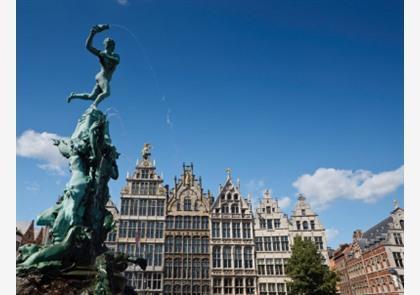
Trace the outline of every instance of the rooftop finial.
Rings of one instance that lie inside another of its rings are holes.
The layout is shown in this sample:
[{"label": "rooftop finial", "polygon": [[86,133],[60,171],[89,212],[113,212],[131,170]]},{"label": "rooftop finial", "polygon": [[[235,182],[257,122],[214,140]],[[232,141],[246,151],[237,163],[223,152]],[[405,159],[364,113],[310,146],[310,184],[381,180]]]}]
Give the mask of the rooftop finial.
[{"label": "rooftop finial", "polygon": [[225,170],[227,173],[227,177],[230,181],[231,177],[231,172],[232,172],[231,168],[226,168]]},{"label": "rooftop finial", "polygon": [[267,188],[264,192],[264,198],[269,198],[270,196],[270,192]]},{"label": "rooftop finial", "polygon": [[304,201],[307,199],[302,195],[304,194],[299,193],[298,196],[298,200],[300,201]]},{"label": "rooftop finial", "polygon": [[142,151],[142,156],[144,160],[148,160],[151,154],[151,150],[152,146],[148,143],[145,143],[143,148]]},{"label": "rooftop finial", "polygon": [[393,203],[394,209],[397,209],[399,206],[398,200],[394,199]]}]

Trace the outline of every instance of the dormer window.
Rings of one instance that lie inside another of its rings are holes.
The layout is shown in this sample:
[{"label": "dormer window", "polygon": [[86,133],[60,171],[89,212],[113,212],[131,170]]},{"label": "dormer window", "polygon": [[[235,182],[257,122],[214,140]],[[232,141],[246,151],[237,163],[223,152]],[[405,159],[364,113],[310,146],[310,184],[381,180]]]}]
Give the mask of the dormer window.
[{"label": "dormer window", "polygon": [[191,205],[191,199],[189,197],[185,197],[184,202],[184,211],[190,211],[192,210]]},{"label": "dormer window", "polygon": [[231,213],[236,214],[240,213],[239,212],[239,209],[237,204],[233,204],[231,207]]},{"label": "dormer window", "polygon": [[238,194],[236,192],[234,195],[234,200],[238,200],[239,198]]},{"label": "dormer window", "polygon": [[306,210],[304,209],[301,210],[302,216],[305,216],[306,214]]},{"label": "dormer window", "polygon": [[227,204],[223,204],[221,208],[221,213],[229,213],[229,210]]},{"label": "dormer window", "polygon": [[148,177],[148,170],[144,169],[142,170],[141,171],[141,178],[147,179]]},{"label": "dormer window", "polygon": [[316,221],[312,220],[310,222],[311,229],[314,230],[315,228],[315,222]]},{"label": "dormer window", "polygon": [[266,212],[267,214],[271,214],[271,207],[269,206],[266,207]]},{"label": "dormer window", "polygon": [[296,221],[296,225],[298,231],[299,229],[300,231],[301,227],[300,221]]},{"label": "dormer window", "polygon": [[304,230],[308,230],[308,222],[307,221],[303,221],[303,228]]},{"label": "dormer window", "polygon": [[227,196],[227,200],[231,200],[232,198],[232,197],[231,193],[228,193]]}]

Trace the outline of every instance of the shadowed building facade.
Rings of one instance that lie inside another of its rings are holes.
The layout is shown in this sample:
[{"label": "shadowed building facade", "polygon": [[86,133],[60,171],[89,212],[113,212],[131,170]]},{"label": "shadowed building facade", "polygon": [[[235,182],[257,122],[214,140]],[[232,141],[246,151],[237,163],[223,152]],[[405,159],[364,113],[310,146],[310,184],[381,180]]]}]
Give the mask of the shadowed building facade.
[{"label": "shadowed building facade", "polygon": [[184,165],[182,174],[180,179],[175,178],[175,186],[171,191],[167,206],[166,226],[165,237],[165,255],[164,294],[188,294],[197,295],[201,294],[206,295],[210,294],[210,254],[209,250],[210,236],[210,232],[209,219],[211,199],[210,193],[204,193],[201,182],[201,178],[197,179],[193,170],[193,165]]},{"label": "shadowed building facade", "polygon": [[212,280],[212,294],[257,294],[257,278],[255,268],[255,251],[252,207],[250,199],[244,199],[241,195],[239,189],[239,184],[235,185],[232,181],[230,173],[230,169],[228,169],[228,177],[212,207],[211,216],[211,229],[212,235],[211,242],[212,264],[211,274]]},{"label": "shadowed building facade", "polygon": [[121,190],[121,205],[117,245],[117,251],[132,256],[147,258],[147,269],[143,272],[139,266],[130,265],[127,269],[125,273],[128,283],[131,286],[141,295],[143,291],[148,294],[162,294],[163,290],[163,258],[164,240],[166,197],[166,190],[162,185],[163,180],[156,172],[155,162],[150,160],[150,146],[146,144],[143,150],[142,160],[137,162],[135,170],[132,174],[127,175],[125,187]]}]

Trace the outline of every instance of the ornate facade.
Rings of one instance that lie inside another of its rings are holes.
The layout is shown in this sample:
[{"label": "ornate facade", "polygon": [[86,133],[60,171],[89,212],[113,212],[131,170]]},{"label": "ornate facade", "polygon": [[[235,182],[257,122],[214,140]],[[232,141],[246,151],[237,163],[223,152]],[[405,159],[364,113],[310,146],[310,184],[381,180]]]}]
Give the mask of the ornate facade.
[{"label": "ornate facade", "polygon": [[250,199],[245,200],[241,195],[239,189],[239,185],[235,185],[231,180],[230,170],[228,170],[228,177],[217,198],[212,207],[211,216],[211,229],[212,235],[211,242],[212,264],[211,272],[212,284],[212,294],[257,294],[257,278],[255,268],[255,251],[252,208]]},{"label": "ornate facade", "polygon": [[313,211],[303,195],[299,195],[298,201],[292,214],[290,220],[291,225],[290,232],[291,241],[293,244],[293,239],[298,236],[305,240],[310,240],[316,244],[321,254],[323,255],[325,264],[328,264],[328,255],[326,235],[325,229],[321,223],[318,215]]},{"label": "ornate facade", "polygon": [[201,294],[206,295],[210,294],[210,254],[209,250],[210,236],[209,218],[211,199],[210,193],[204,193],[202,187],[201,178],[197,179],[194,173],[192,164],[187,166],[183,164],[183,172],[179,180],[175,178],[175,186],[171,191],[167,206],[167,210],[165,240],[165,265],[164,294],[188,294],[197,295]]},{"label": "ornate facade", "polygon": [[258,278],[258,287],[260,295],[276,294],[281,295],[287,294],[286,285],[288,278],[285,272],[285,267],[291,254],[290,241],[290,231],[291,226],[286,215],[282,213],[276,201],[271,196],[270,192],[266,191],[256,211],[255,222],[255,231],[256,259]]},{"label": "ornate facade", "polygon": [[133,256],[139,257],[143,257],[147,259],[147,269],[143,272],[139,266],[130,265],[125,273],[129,284],[138,292],[147,292],[147,294],[162,294],[163,290],[163,259],[166,201],[166,190],[162,185],[163,180],[156,172],[154,161],[151,161],[150,145],[145,144],[142,154],[142,160],[137,163],[135,170],[131,175],[127,175],[126,181],[126,185],[121,192],[121,205],[117,246],[117,251]]}]

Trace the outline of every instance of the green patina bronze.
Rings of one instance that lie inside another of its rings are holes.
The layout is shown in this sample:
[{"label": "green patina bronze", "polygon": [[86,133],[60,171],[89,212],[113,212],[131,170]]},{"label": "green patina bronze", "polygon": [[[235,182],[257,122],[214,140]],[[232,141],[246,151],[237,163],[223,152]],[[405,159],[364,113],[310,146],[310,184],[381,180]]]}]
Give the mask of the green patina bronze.
[{"label": "green patina bronze", "polygon": [[[106,50],[100,51],[92,47],[92,39],[96,33],[109,28],[108,24],[93,26],[87,41],[87,48],[93,53],[99,57],[102,67],[101,72],[97,74],[96,79],[97,83],[92,95],[74,94],[68,99],[77,98],[94,100],[93,104],[86,110],[78,121],[75,129],[70,138],[62,139],[57,139],[52,142],[57,147],[61,154],[69,160],[71,176],[64,189],[63,193],[55,205],[41,213],[37,218],[37,225],[46,226],[50,229],[50,242],[44,246],[39,246],[32,244],[21,246],[18,251],[17,264],[17,274],[22,277],[31,272],[67,273],[71,272],[80,273],[79,269],[90,269],[96,273],[93,285],[93,294],[110,294],[116,287],[116,282],[113,287],[112,278],[126,268],[129,262],[139,264],[143,269],[146,267],[144,259],[132,258],[122,255],[114,256],[107,252],[104,242],[109,231],[113,229],[114,223],[112,216],[105,206],[110,197],[108,187],[109,179],[118,179],[118,169],[116,161],[119,155],[116,149],[112,144],[109,132],[109,123],[105,114],[96,108],[98,103],[109,95],[109,82],[116,66],[119,62],[119,56],[113,53],[115,42],[108,38],[105,41]],[[120,289],[123,285],[121,281],[117,284]]]}]

